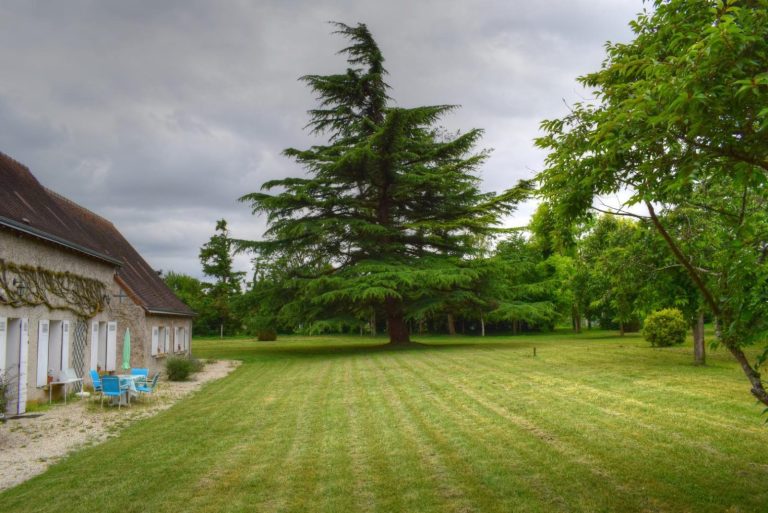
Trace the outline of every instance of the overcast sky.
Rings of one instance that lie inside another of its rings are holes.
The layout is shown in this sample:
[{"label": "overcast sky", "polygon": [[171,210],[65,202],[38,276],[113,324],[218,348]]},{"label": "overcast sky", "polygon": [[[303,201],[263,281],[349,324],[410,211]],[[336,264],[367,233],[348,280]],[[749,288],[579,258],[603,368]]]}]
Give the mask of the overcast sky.
[{"label": "overcast sky", "polygon": [[[642,0],[567,0],[409,1],[211,0],[139,1],[73,0],[63,1],[0,0],[0,150],[27,165],[40,182],[111,220],[154,268],[201,276],[198,249],[213,233],[216,219],[226,218],[234,238],[260,238],[265,223],[236,198],[258,189],[265,180],[303,174],[303,170],[280,154],[285,147],[305,147],[313,142],[304,129],[308,110],[315,105],[312,93],[296,79],[303,74],[341,73],[347,64],[337,52],[345,42],[331,33],[327,20],[367,24],[384,53],[394,100],[403,107],[431,104],[458,104],[463,107],[442,122],[451,129],[484,128],[482,147],[494,149],[482,172],[483,189],[501,191],[541,169],[544,155],[532,145],[542,119],[563,116],[567,105],[585,96],[574,78],[599,68],[607,41],[627,41],[632,37],[627,23],[643,8]],[[507,223],[524,226],[534,205],[526,204]],[[236,264],[245,271],[248,259],[240,256]]]}]

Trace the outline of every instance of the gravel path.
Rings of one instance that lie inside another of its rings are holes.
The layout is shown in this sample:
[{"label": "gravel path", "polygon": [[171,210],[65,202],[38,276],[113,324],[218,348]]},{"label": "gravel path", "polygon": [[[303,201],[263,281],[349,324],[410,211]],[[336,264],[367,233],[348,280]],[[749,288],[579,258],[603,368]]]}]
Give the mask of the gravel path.
[{"label": "gravel path", "polygon": [[241,362],[224,360],[206,364],[203,370],[193,375],[189,382],[160,382],[152,401],[145,399],[129,408],[100,407],[89,400],[77,400],[55,406],[38,417],[7,420],[5,424],[0,423],[0,491],[12,487],[45,471],[47,467],[73,451],[89,445],[97,444],[118,435],[120,430],[141,419],[149,417],[172,406],[177,401],[201,387],[204,383],[224,377],[237,367]]}]

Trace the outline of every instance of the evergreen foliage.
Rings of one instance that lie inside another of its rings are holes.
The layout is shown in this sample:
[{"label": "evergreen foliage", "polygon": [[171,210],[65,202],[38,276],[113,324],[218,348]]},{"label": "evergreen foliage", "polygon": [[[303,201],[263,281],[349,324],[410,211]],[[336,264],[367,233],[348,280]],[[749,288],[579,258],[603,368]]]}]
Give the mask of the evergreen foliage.
[{"label": "evergreen foliage", "polygon": [[215,311],[220,330],[227,333],[232,333],[240,327],[234,324],[234,318],[232,314],[232,299],[241,294],[241,286],[244,273],[233,271],[234,240],[230,238],[226,220],[222,219],[216,222],[216,232],[207,243],[202,246],[199,255],[204,274],[214,279],[213,283],[203,283],[204,290],[211,303],[211,308]]},{"label": "evergreen foliage", "polygon": [[206,294],[206,288],[204,283],[197,279],[191,276],[171,271],[164,275],[163,279],[168,286],[174,293],[181,300],[194,311],[196,315],[193,320],[193,330],[196,335],[211,335],[219,333],[219,317],[218,313],[214,307],[214,303],[211,297]]},{"label": "evergreen foliage", "polygon": [[362,318],[379,309],[385,314],[391,344],[410,342],[407,320],[419,302],[471,284],[479,275],[468,260],[477,254],[476,239],[494,233],[501,214],[510,212],[515,202],[525,194],[525,187],[498,195],[480,192],[477,172],[488,152],[473,150],[482,133],[478,128],[452,137],[435,124],[457,107],[449,105],[402,108],[391,105],[382,53],[365,25],[350,26],[336,22],[336,32],[351,43],[339,53],[347,54],[348,70],[336,75],[308,75],[302,78],[317,95],[319,106],[310,111],[309,129],[328,138],[328,143],[303,150],[289,148],[284,153],[306,169],[306,177],[275,180],[263,184],[264,191],[244,195],[240,200],[250,204],[254,212],[267,214],[268,227],[263,241],[241,242],[241,248],[253,250],[261,260],[286,270],[281,286],[291,291],[291,300],[279,311],[300,312],[307,319]]}]

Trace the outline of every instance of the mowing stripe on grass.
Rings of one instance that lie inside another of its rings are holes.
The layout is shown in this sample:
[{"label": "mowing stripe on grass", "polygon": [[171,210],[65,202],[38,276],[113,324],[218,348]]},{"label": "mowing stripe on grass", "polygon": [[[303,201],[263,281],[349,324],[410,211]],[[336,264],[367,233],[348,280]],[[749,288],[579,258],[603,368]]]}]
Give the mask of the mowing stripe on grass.
[{"label": "mowing stripe on grass", "polygon": [[212,384],[158,416],[139,422],[106,443],[77,452],[37,478],[0,494],[2,513],[77,511],[122,512],[369,512],[416,511],[425,513],[508,512],[760,511],[768,501],[768,433],[746,392],[738,368],[723,354],[712,355],[706,369],[690,366],[690,347],[652,350],[636,337],[554,335],[480,339],[439,337],[427,339],[430,345],[394,350],[380,346],[381,339],[350,337],[296,337],[269,344],[240,340],[196,342],[197,355],[238,358],[245,362],[226,379]]}]

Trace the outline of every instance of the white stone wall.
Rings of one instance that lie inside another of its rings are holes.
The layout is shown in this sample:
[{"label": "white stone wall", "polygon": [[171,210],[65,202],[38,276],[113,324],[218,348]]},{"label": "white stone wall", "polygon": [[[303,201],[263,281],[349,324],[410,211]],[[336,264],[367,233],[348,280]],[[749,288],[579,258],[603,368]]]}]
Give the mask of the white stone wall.
[{"label": "white stone wall", "polygon": [[[167,315],[147,315],[145,318],[146,326],[144,334],[147,340],[145,347],[145,354],[148,355],[150,373],[158,371],[165,372],[165,363],[168,357],[191,355],[192,321],[190,318],[186,317]],[[168,340],[169,344],[168,348],[156,355],[152,355],[152,333],[155,328],[168,330],[169,336]]]},{"label": "white stone wall", "polygon": [[[20,236],[8,230],[0,229],[0,258],[14,264],[39,267],[56,272],[67,272],[103,282],[109,295],[117,293],[114,280],[115,267],[110,264],[38,240],[27,236]],[[74,313],[64,310],[50,310],[44,306],[14,308],[0,304],[0,317],[12,318],[29,318],[29,333],[27,379],[27,400],[47,400],[47,391],[42,387],[37,387],[38,377],[37,359],[38,349],[38,331],[41,320],[56,321],[70,320],[71,330],[78,319]],[[109,311],[103,311],[90,320],[105,322],[112,320]],[[86,350],[86,365],[88,365],[89,348],[91,343],[89,331],[88,346]]]},{"label": "white stone wall", "polygon": [[[183,328],[188,341],[187,348],[191,347],[192,323],[190,318],[175,316],[146,315],[144,309],[133,301],[119,286],[114,279],[116,268],[110,264],[27,236],[18,236],[13,232],[0,228],[0,258],[18,265],[38,266],[56,272],[67,272],[104,282],[109,300],[102,312],[87,321],[87,342],[85,350],[86,372],[84,383],[91,384],[87,370],[96,367],[91,361],[92,338],[92,322],[116,322],[116,373],[123,373],[123,344],[126,328],[130,328],[131,338],[131,350],[130,367],[147,367],[151,373],[165,371],[165,362],[168,356],[188,354],[189,350],[179,350],[177,338],[178,328]],[[74,313],[64,310],[49,310],[46,306],[14,308],[0,304],[0,318],[29,318],[29,334],[27,376],[27,401],[46,401],[48,397],[47,387],[38,387],[38,367],[37,363],[38,347],[38,331],[41,320],[56,321],[70,321],[70,363],[74,326],[78,319]],[[164,327],[169,329],[169,350],[157,355],[151,355],[152,327]],[[53,390],[58,393],[60,386]]]}]

